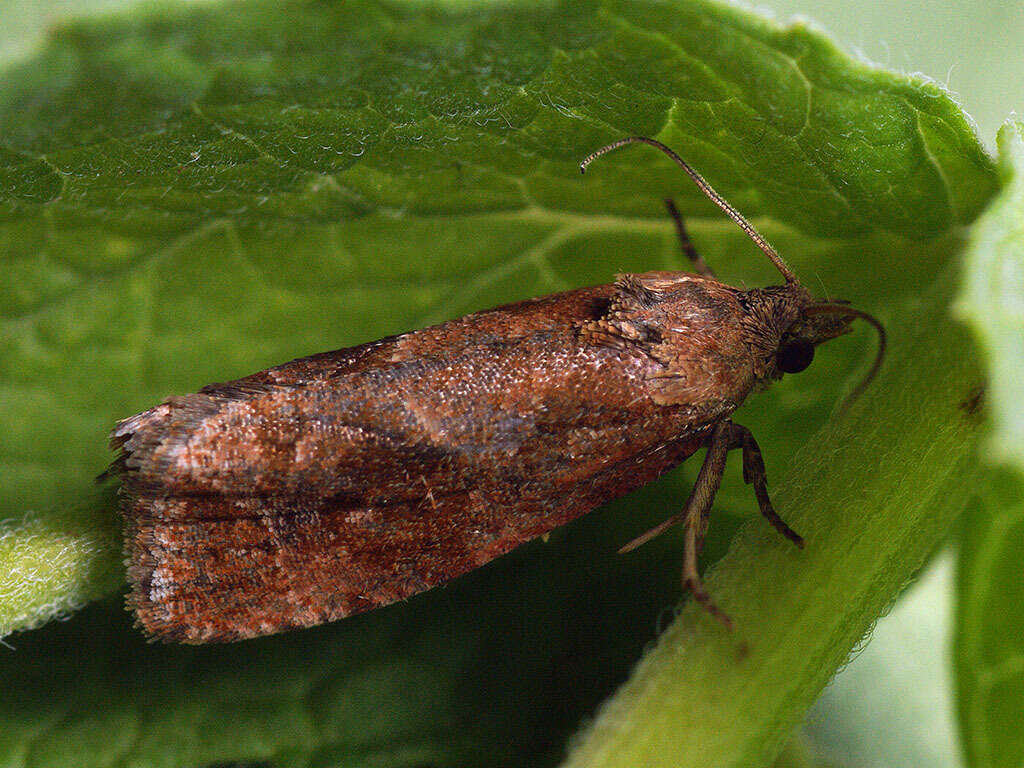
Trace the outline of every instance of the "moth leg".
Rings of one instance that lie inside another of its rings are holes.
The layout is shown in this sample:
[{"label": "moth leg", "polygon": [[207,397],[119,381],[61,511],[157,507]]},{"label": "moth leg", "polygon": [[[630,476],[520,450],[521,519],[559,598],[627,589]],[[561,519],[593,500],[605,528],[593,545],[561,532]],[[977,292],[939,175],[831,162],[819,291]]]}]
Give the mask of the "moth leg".
[{"label": "moth leg", "polygon": [[703,586],[698,569],[698,557],[706,530],[712,505],[723,475],[732,435],[731,422],[725,421],[715,427],[708,441],[707,453],[684,509],[630,542],[619,550],[620,553],[630,551],[654,538],[675,524],[682,522],[684,526],[684,552],[682,576],[684,591],[688,589],[699,604],[728,628],[733,627],[730,618],[716,606]]},{"label": "moth leg", "polygon": [[672,199],[665,199],[664,203],[669,215],[673,219],[684,255],[691,261],[697,273],[706,277],[718,279],[714,272],[697,252],[690,239],[681,215]]},{"label": "moth leg", "polygon": [[730,448],[742,448],[743,476],[745,483],[752,485],[762,514],[777,531],[800,548],[804,548],[804,540],[782,520],[772,506],[767,489],[766,471],[760,448],[749,429],[737,424],[731,424]]},{"label": "moth leg", "polygon": [[699,530],[701,523],[697,517],[692,517],[687,519],[684,529],[684,558],[682,576],[683,588],[691,593],[695,601],[729,630],[733,628],[732,620],[725,612],[716,605],[703,585],[698,569],[698,554],[700,546],[698,539],[702,538]]},{"label": "moth leg", "polygon": [[[738,445],[732,445],[731,422],[723,422],[714,429],[707,443],[708,451],[686,505],[683,509],[627,543],[618,550],[618,554],[623,554],[634,550],[657,537],[673,526],[686,522],[694,516],[690,513],[696,508],[700,513],[696,516],[698,522],[696,543],[698,555],[702,546],[712,502],[720,484],[727,452]],[[709,473],[714,466],[719,466],[716,476],[712,478]]]},{"label": "moth leg", "polygon": [[732,629],[732,622],[728,615],[715,604],[704,587],[698,571],[698,557],[707,528],[712,504],[719,488],[724,471],[731,440],[731,422],[726,421],[718,424],[712,433],[705,458],[684,511],[684,552],[682,578],[684,590],[689,590],[696,602],[717,619],[728,629]]},{"label": "moth leg", "polygon": [[698,557],[703,545],[712,505],[723,477],[728,451],[742,448],[744,482],[752,485],[762,513],[777,530],[799,547],[803,548],[803,539],[788,526],[774,510],[767,492],[766,472],[760,448],[749,429],[729,421],[723,421],[715,427],[709,439],[707,452],[690,496],[683,510],[667,519],[621,548],[620,552],[629,551],[656,537],[673,525],[683,522],[684,529],[683,585],[701,606],[728,628],[732,628],[731,619],[714,603],[704,587],[698,571]]}]

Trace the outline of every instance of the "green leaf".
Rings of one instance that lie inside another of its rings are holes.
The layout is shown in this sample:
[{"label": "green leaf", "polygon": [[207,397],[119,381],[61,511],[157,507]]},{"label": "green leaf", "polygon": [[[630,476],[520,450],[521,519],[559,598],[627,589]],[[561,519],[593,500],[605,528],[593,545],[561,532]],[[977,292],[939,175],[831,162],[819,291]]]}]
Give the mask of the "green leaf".
[{"label": "green leaf", "polygon": [[[961,112],[937,86],[856,64],[803,25],[781,28],[731,7],[697,2],[576,3],[448,9],[414,3],[279,4],[253,1],[160,10],[59,25],[40,54],[0,79],[0,228],[5,244],[0,283],[0,575],[0,633],[30,627],[116,588],[120,568],[114,508],[92,489],[108,460],[105,436],[114,421],[163,399],[301,355],[357,343],[498,303],[610,279],[615,272],[683,267],[661,198],[675,197],[704,256],[729,283],[756,285],[778,280],[757,250],[665,158],[639,147],[609,158],[581,179],[575,164],[595,147],[626,134],[654,134],[677,149],[768,235],[810,285],[892,320],[940,273],[958,246],[957,233],[993,195],[998,179]],[[130,762],[179,765],[234,759],[372,765],[553,762],[569,730],[621,681],[677,594],[679,543],[671,537],[629,557],[615,558],[614,548],[681,504],[690,468],[446,589],[333,627],[226,648],[182,649],[148,646],[110,611],[98,609],[16,639],[21,650],[4,661],[3,680],[20,694],[4,703],[3,758],[31,765],[61,763],[65,745],[80,745],[79,765]],[[816,366],[744,406],[741,419],[758,435],[773,477],[780,476],[870,354],[864,331],[824,349]],[[926,402],[945,415],[945,388],[971,367],[969,348],[950,363],[929,344],[898,343],[900,370],[944,371],[936,381],[889,379],[900,426]],[[837,665],[850,634],[870,621],[920,554],[899,535],[881,550],[897,560],[871,587],[858,580],[849,610],[824,600],[844,629],[822,632]],[[825,455],[850,446],[836,477],[881,491],[887,478],[872,448],[879,418],[858,410],[816,443]],[[801,501],[792,489],[807,478],[780,487],[777,506],[812,534],[847,514],[830,479]],[[774,740],[829,674],[824,660],[816,675],[798,675]],[[944,321],[939,290],[907,317],[934,321],[937,341],[961,341]],[[740,516],[756,509],[739,477],[729,477],[717,505]],[[927,417],[884,455],[903,462],[936,423]],[[960,464],[944,455],[917,491],[922,505]],[[808,557],[810,579],[854,532],[848,526]],[[714,526],[708,554],[722,551],[732,529],[727,515]],[[773,539],[762,573],[794,565]],[[872,545],[892,507],[880,502],[863,542]],[[940,508],[923,529],[934,539],[953,513]],[[734,580],[719,576],[714,589],[731,608]],[[753,559],[750,533],[737,545]],[[909,479],[898,498],[916,493]]]},{"label": "green leaf", "polygon": [[1024,485],[1015,471],[996,471],[964,520],[958,579],[958,606],[955,659],[960,727],[968,765],[972,768],[998,768],[1020,765],[1024,757],[1024,742],[1019,725],[1024,714],[1024,624],[1024,587],[1021,583],[1021,558],[1024,554]]},{"label": "green leaf", "polygon": [[1024,546],[1024,391],[1020,380],[1024,364],[1024,138],[1022,125],[1010,123],[998,133],[1002,192],[973,229],[958,310],[969,320],[987,355],[988,382],[971,405],[982,406],[991,428],[984,453],[991,463],[999,465],[965,521],[958,588],[957,645],[956,659],[960,722],[969,763],[974,768],[1020,765],[1024,758],[1024,742],[1018,725],[1024,715],[1024,584],[1020,577]]},{"label": "green leaf", "polygon": [[[906,254],[864,274],[863,253],[884,254],[897,234],[924,238],[971,217],[993,187],[991,168],[957,109],[934,87],[850,64],[823,39],[799,27],[783,31],[733,11],[698,4],[605,6],[458,14],[374,4],[290,12],[258,5],[156,13],[131,24],[117,18],[59,28],[40,58],[9,74],[0,90],[0,132],[6,141],[3,223],[7,239],[2,306],[4,470],[0,511],[9,516],[76,505],[106,461],[105,435],[113,421],[166,397],[305,353],[361,341],[495,303],[608,278],[616,270],[679,265],[659,197],[675,192],[694,223],[695,237],[727,278],[772,279],[741,234],[717,216],[672,166],[648,151],[613,159],[582,181],[573,169],[580,156],[611,137],[659,131],[750,215],[761,215],[797,268],[813,274],[827,257],[829,290],[884,306],[933,274],[944,248],[895,242]],[[68,573],[66,594],[54,585],[51,604],[97,593]],[[771,226],[775,220],[844,239],[814,240]],[[0,628],[23,626],[23,609],[1,611]]]},{"label": "green leaf", "polygon": [[1002,128],[997,139],[1000,154],[999,165],[1002,187],[998,197],[973,229],[966,260],[965,278],[957,306],[960,315],[969,321],[986,353],[989,374],[984,399],[991,412],[992,431],[988,443],[988,457],[994,462],[1003,462],[1024,471],[1024,378],[1020,375],[1024,368],[1024,136],[1024,123],[1009,123]]}]

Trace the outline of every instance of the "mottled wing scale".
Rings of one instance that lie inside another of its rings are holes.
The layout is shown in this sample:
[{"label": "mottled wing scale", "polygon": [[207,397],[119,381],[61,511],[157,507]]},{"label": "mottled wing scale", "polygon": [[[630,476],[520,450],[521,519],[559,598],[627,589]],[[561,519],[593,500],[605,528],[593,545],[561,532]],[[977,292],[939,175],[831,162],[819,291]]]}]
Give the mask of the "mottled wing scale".
[{"label": "mottled wing scale", "polygon": [[693,438],[662,446],[654,457],[639,456],[568,487],[534,489],[536,496],[509,498],[479,490],[444,496],[427,493],[417,502],[375,507],[353,507],[340,500],[309,495],[266,497],[162,497],[140,494],[127,501],[130,603],[147,632],[161,639],[188,642],[228,641],[326,622],[401,600],[476,568],[519,545],[573,519],[607,500],[640,486],[688,457],[701,443]]},{"label": "mottled wing scale", "polygon": [[[648,356],[579,344],[579,327],[606,312],[614,288],[604,285],[481,313],[423,331],[300,360],[164,403],[119,423],[111,438],[119,450],[132,606],[143,628],[155,638],[187,642],[229,641],[329,621],[400,600],[466,572],[658,476],[697,450],[707,436],[684,408],[674,420],[661,408],[655,424],[645,408],[618,405],[636,400],[636,388],[652,363]],[[573,377],[553,381],[546,371],[575,354]],[[604,456],[586,450],[595,442],[607,446]],[[615,355],[615,373],[609,372],[606,355]],[[559,397],[572,401],[574,407],[559,407]],[[527,347],[505,358],[518,343]]]}]

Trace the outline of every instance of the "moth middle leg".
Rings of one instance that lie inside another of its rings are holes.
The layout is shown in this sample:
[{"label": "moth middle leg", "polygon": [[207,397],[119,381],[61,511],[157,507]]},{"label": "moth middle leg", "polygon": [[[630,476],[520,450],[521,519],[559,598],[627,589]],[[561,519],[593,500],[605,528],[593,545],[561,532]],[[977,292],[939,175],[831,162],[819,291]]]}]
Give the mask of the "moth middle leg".
[{"label": "moth middle leg", "polygon": [[753,486],[762,515],[783,535],[799,547],[803,548],[803,539],[782,520],[771,505],[767,490],[766,474],[760,449],[752,434],[746,427],[724,420],[714,428],[708,440],[707,453],[689,498],[683,510],[630,542],[620,552],[629,551],[655,537],[677,523],[684,524],[684,553],[682,575],[684,589],[689,591],[701,606],[728,628],[732,628],[731,619],[713,601],[704,587],[698,571],[698,557],[703,546],[712,504],[720,486],[728,451],[742,449],[744,481]]},{"label": "moth middle leg", "polygon": [[703,276],[717,279],[716,274],[699,254],[691,241],[682,216],[672,199],[668,198],[663,201],[667,211],[673,220],[682,251],[691,262],[696,272]]}]

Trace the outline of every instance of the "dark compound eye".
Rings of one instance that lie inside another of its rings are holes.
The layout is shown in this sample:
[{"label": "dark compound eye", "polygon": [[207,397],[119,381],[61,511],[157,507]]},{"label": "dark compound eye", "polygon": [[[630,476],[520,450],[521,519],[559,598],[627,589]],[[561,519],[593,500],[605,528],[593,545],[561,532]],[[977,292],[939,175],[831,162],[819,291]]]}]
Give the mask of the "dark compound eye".
[{"label": "dark compound eye", "polygon": [[785,373],[796,373],[805,370],[813,360],[814,354],[814,346],[811,342],[801,339],[797,339],[787,343],[779,349],[776,360],[778,368]]}]

